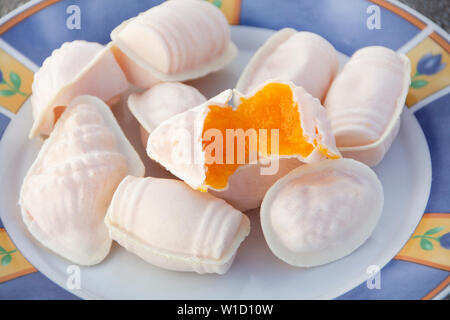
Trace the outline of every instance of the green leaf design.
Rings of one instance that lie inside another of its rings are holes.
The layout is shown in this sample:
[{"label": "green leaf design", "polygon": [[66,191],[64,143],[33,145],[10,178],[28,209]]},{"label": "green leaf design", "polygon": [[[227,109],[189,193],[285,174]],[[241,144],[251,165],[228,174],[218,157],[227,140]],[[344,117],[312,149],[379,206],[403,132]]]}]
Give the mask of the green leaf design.
[{"label": "green leaf design", "polygon": [[216,7],[221,8],[222,4],[222,0],[214,0],[213,3]]},{"label": "green leaf design", "polygon": [[410,87],[415,88],[421,88],[426,86],[429,82],[426,80],[415,80],[411,82]]},{"label": "green leaf design", "polygon": [[2,247],[0,245],[0,253],[5,252],[7,251]]},{"label": "green leaf design", "polygon": [[16,73],[14,72],[10,72],[9,76],[10,80],[11,81],[13,85],[16,90],[20,88],[21,84],[21,80],[20,76]]},{"label": "green leaf design", "polygon": [[430,235],[435,234],[443,230],[444,230],[445,227],[441,226],[438,226],[440,227],[436,227],[428,230],[423,234],[426,235]]},{"label": "green leaf design", "polygon": [[9,90],[0,90],[0,96],[11,96],[15,94],[16,92],[17,91]]},{"label": "green leaf design", "polygon": [[420,242],[420,245],[422,249],[428,251],[433,250],[433,244],[428,240],[424,238],[422,238]]},{"label": "green leaf design", "polygon": [[7,266],[12,260],[11,254],[10,256],[9,254],[4,256],[3,257],[1,261],[1,265],[3,266]]}]

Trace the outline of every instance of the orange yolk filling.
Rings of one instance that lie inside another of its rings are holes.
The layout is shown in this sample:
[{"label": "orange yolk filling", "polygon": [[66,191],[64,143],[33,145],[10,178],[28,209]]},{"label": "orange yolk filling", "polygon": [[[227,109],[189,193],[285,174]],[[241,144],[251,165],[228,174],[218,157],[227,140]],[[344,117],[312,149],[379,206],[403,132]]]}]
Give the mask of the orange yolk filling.
[{"label": "orange yolk filling", "polygon": [[66,107],[64,106],[57,106],[53,109],[54,115],[54,119],[53,124],[54,126],[62,114],[66,109]]},{"label": "orange yolk filling", "polygon": [[[241,129],[245,130],[254,129],[257,134],[257,145],[259,149],[260,137],[260,129],[267,129],[265,150],[259,150],[262,154],[287,156],[292,155],[300,155],[305,158],[313,151],[315,146],[305,140],[300,122],[300,116],[297,103],[293,100],[293,94],[289,85],[276,83],[270,83],[249,99],[241,98],[241,103],[234,111],[231,106],[223,107],[211,105],[210,110],[204,121],[202,137],[205,137],[205,132],[210,129],[220,130],[223,138],[222,163],[209,163],[206,158],[206,177],[205,184],[217,189],[225,188],[229,178],[242,164],[237,163],[238,146],[236,138],[231,146],[226,144],[226,129]],[[278,129],[278,152],[271,150],[271,129]],[[249,162],[249,140],[246,136],[245,143],[245,162]],[[227,149],[234,154],[235,161],[231,163],[226,163]],[[211,139],[207,141],[202,140],[203,151],[215,140]],[[327,150],[320,150],[323,154]]]}]

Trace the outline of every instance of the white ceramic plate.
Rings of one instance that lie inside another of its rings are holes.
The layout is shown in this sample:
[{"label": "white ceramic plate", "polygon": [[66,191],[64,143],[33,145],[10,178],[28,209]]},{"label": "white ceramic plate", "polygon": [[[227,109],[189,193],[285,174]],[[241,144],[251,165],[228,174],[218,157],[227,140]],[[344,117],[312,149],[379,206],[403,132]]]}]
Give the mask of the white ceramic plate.
[{"label": "white ceramic plate", "polygon": [[[81,267],[81,288],[69,291],[84,298],[165,299],[283,299],[332,298],[340,295],[368,279],[367,268],[372,265],[382,268],[401,248],[414,230],[423,214],[428,199],[431,182],[431,163],[427,144],[421,128],[412,113],[405,108],[402,117],[400,133],[384,160],[375,170],[384,186],[385,194],[385,207],[379,223],[370,239],[352,254],[338,261],[322,266],[308,269],[292,267],[275,258],[266,245],[262,234],[257,209],[248,213],[251,219],[251,234],[239,249],[236,259],[229,272],[222,276],[171,272],[152,266],[115,244],[106,260],[95,267]],[[39,244],[28,232],[23,224],[17,203],[21,184],[27,170],[38,153],[40,142],[36,140],[28,140],[27,135],[32,123],[31,107],[28,100],[0,141],[0,175],[2,179],[0,187],[0,199],[1,219],[17,247],[34,266],[56,283],[67,289],[66,283],[69,276],[67,269],[71,263],[55,255]],[[209,98],[222,90],[233,87],[245,65],[256,50],[274,31],[234,25],[231,36],[241,51],[235,61],[224,70],[204,78],[190,82]],[[115,112],[122,126],[142,157],[147,163],[147,174],[160,177],[171,176],[155,163],[150,163],[140,142],[137,125],[124,104],[115,108]],[[346,61],[345,57],[341,55],[341,62]]]}]

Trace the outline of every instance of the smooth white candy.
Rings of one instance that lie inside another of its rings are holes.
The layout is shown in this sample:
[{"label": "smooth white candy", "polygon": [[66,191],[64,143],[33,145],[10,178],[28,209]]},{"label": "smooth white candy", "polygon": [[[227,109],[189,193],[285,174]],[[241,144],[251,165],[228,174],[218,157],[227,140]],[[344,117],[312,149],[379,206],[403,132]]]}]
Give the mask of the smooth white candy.
[{"label": "smooth white candy", "polygon": [[339,159],[337,160],[325,160],[321,162],[312,164],[306,164],[295,169],[275,183],[266,194],[261,207],[261,223],[265,239],[273,253],[280,259],[293,266],[308,267],[325,264],[341,258],[351,253],[364,243],[371,235],[377,223],[382,211],[384,200],[383,188],[375,173],[366,165],[351,159]]},{"label": "smooth white candy", "polygon": [[123,178],[128,174],[143,176],[145,169],[139,157],[122,132],[108,106],[96,98],[83,95],[72,101],[57,123],[49,138],[45,141],[35,161],[29,170],[22,185],[19,202],[23,220],[32,235],[45,246],[66,259],[81,265],[91,265],[101,262],[110,250],[111,240],[103,220],[115,189]]},{"label": "smooth white candy", "polygon": [[171,179],[145,178],[139,178],[128,176],[121,182],[114,195],[105,220],[112,238],[125,248],[150,263],[166,269],[178,271],[193,271],[199,273],[213,273],[224,274],[230,267],[240,244],[249,233],[250,223],[248,218],[222,200],[214,197],[209,194],[193,190],[181,181]]},{"label": "smooth white candy", "polygon": [[400,116],[403,109],[410,82],[410,61],[405,55],[397,53],[387,48],[375,46],[361,49],[356,52],[344,67],[331,86],[324,104],[328,113],[336,140],[336,144],[345,157],[349,157],[360,161],[370,166],[375,166],[381,161],[398,133],[400,125]]},{"label": "smooth white candy", "polygon": [[197,106],[205,102],[206,98],[194,87],[178,82],[165,82],[156,85],[140,94],[136,93],[131,94],[128,99],[128,106],[131,112],[141,125],[141,140],[145,147],[146,147],[149,134],[160,124],[171,117],[175,115]]},{"label": "smooth white candy", "polygon": [[34,122],[30,134],[30,138],[37,135],[45,137],[51,133],[55,122],[55,107],[65,107],[76,97],[82,95],[90,95],[95,96],[108,103],[114,103],[117,97],[128,88],[128,83],[121,69],[117,63],[111,51],[111,43],[105,47],[97,43],[76,40],[64,43],[61,47],[53,51],[51,56],[47,57],[42,66],[34,76],[31,99]]},{"label": "smooth white candy", "polygon": [[279,31],[269,38],[259,50],[254,55],[244,70],[236,86],[236,90],[246,94],[268,80],[273,79],[281,81],[291,81],[297,86],[303,87],[309,93],[323,102],[327,91],[338,69],[338,60],[336,51],[332,45],[325,39],[316,34],[309,32],[298,32],[294,29],[286,28]]}]

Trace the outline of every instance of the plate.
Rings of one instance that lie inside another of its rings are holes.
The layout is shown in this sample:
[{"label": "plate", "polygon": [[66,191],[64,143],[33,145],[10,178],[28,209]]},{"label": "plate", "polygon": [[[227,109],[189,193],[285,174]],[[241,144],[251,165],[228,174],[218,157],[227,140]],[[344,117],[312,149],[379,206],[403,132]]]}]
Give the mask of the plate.
[{"label": "plate", "polygon": [[[98,266],[81,268],[81,288],[76,294],[84,298],[200,299],[277,299],[334,298],[367,279],[366,269],[372,265],[383,267],[405,243],[422,216],[429,194],[431,182],[431,163],[425,137],[414,116],[406,110],[402,118],[400,134],[383,162],[375,170],[383,184],[386,196],[384,209],[379,223],[370,239],[351,255],[328,265],[314,268],[292,268],[274,257],[266,245],[262,234],[257,209],[247,213],[251,218],[251,234],[241,247],[230,271],[223,276],[172,272],[153,267],[116,245],[106,260]],[[22,221],[17,202],[21,184],[27,170],[36,157],[40,142],[26,138],[32,123],[31,106],[29,100],[22,108],[3,138],[0,153],[0,162],[5,170],[0,175],[10,183],[0,186],[0,202],[5,210],[2,221],[19,249],[35,267],[60,285],[65,287],[67,279],[66,269],[72,264],[51,253],[38,243],[27,231]],[[199,80],[189,82],[210,98],[224,89],[233,87],[249,59],[260,46],[275,31],[239,26],[232,26],[232,38],[239,49],[239,54],[233,63],[222,71]],[[141,144],[137,130],[138,125],[129,112],[124,102],[113,109],[122,127],[147,164],[147,175],[162,177],[168,175],[158,165],[149,161]]]},{"label": "plate", "polygon": [[[419,241],[410,238],[423,224],[447,219],[450,206],[442,189],[449,180],[441,159],[450,159],[449,153],[441,146],[449,143],[450,132],[443,124],[442,117],[450,122],[450,111],[431,112],[431,108],[442,110],[449,100],[448,87],[442,87],[442,81],[429,75],[426,81],[437,88],[426,96],[417,88],[412,89],[402,116],[400,133],[382,163],[374,169],[382,182],[385,192],[385,208],[375,231],[366,243],[349,256],[329,264],[313,268],[294,268],[277,259],[268,249],[262,234],[257,210],[248,212],[251,222],[251,234],[240,248],[230,271],[222,276],[171,272],[150,265],[115,244],[105,261],[95,267],[80,267],[81,287],[73,290],[69,284],[73,270],[72,264],[49,251],[32,238],[22,222],[17,202],[21,184],[26,172],[38,153],[41,143],[27,138],[32,119],[29,99],[24,100],[16,110],[0,95],[0,218],[16,248],[40,272],[23,277],[29,286],[37,281],[31,277],[42,274],[78,297],[92,299],[284,299],[377,298],[422,297],[431,292],[443,294],[448,283],[444,255],[444,264],[419,259],[409,251],[415,250]],[[347,18],[343,26],[338,26],[337,18],[332,16],[333,2],[313,6],[308,2],[280,1],[280,5],[272,15],[263,15],[269,11],[269,1],[232,1],[240,4],[239,21],[247,26],[232,26],[232,38],[240,50],[238,57],[224,70],[188,83],[196,87],[207,97],[211,97],[223,90],[234,87],[241,72],[253,54],[275,30],[285,26],[316,32],[326,37],[340,52],[341,66],[357,48],[365,45],[380,44],[408,54],[413,64],[419,61],[429,47],[417,51],[429,38],[441,46],[432,50],[432,55],[438,55],[438,48],[443,49],[442,60],[447,59],[444,43],[430,37],[440,29],[426,27],[427,18],[419,17],[425,25],[415,30],[383,6],[384,1],[374,1],[382,10],[385,26],[383,31],[368,38],[367,30],[354,33],[355,17],[340,10],[336,14]],[[4,33],[0,25],[0,59],[4,52],[29,70],[35,71],[44,58],[63,41],[82,39],[107,43],[110,30],[122,20],[145,9],[141,2],[131,1],[130,6],[119,12],[117,8],[113,8],[110,15],[104,17],[102,30],[55,30],[53,37],[39,37],[43,42],[33,50],[33,24],[42,24],[39,35],[50,29],[51,24],[40,20],[69,7],[69,2],[43,1],[28,5],[30,9],[46,3],[47,7]],[[148,159],[140,142],[137,123],[126,107],[124,96],[121,104],[114,108],[115,115],[147,166],[147,176],[170,177],[169,173]],[[93,21],[106,1],[98,1],[95,6],[82,2],[81,9],[87,21]],[[381,270],[381,290],[372,290],[365,283],[371,280],[373,268]],[[64,291],[45,283],[52,297],[70,298]],[[417,279],[417,284],[406,289],[401,281],[422,275],[426,284]],[[11,292],[17,279],[0,284],[0,294]],[[236,14],[224,0],[223,9],[231,23]],[[363,13],[373,2],[352,0],[356,9],[363,8]],[[434,250],[449,250],[435,243]],[[320,17],[327,22],[329,28],[318,22]],[[148,7],[160,1],[149,1]],[[1,137],[2,126],[7,127]]]}]

